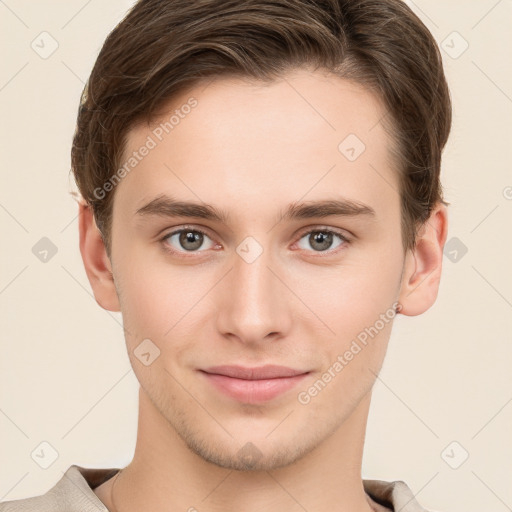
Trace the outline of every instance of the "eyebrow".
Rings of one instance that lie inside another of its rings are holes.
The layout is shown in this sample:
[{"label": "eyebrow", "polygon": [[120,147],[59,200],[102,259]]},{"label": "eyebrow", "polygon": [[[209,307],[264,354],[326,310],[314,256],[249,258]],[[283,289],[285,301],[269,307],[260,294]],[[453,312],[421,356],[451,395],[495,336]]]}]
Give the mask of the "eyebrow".
[{"label": "eyebrow", "polygon": [[[317,201],[297,202],[289,204],[285,210],[280,212],[279,220],[298,220],[312,218],[320,218],[330,216],[363,216],[376,217],[375,210],[369,206],[356,201],[345,199],[330,199]],[[227,212],[206,203],[199,203],[187,201],[178,201],[167,195],[160,195],[135,211],[135,215],[149,215],[167,217],[182,217],[199,218],[228,224],[230,216]]]},{"label": "eyebrow", "polygon": [[166,195],[160,195],[152,200],[142,207],[135,211],[135,215],[148,215],[168,217],[184,217],[199,218],[209,220],[222,222],[227,224],[229,219],[229,214],[212,206],[205,203],[200,203],[185,201],[180,201]]},{"label": "eyebrow", "polygon": [[328,200],[312,201],[300,203],[298,202],[290,204],[282,215],[280,220],[288,220],[314,218],[318,218],[330,216],[353,216],[366,215],[372,217],[376,216],[375,210],[369,206],[356,201],[345,199],[332,199]]}]

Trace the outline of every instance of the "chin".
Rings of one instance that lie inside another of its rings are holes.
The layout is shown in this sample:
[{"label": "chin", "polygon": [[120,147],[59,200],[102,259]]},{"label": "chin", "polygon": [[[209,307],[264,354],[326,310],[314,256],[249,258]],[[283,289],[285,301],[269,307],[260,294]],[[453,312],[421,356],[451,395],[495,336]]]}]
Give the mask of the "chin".
[{"label": "chin", "polygon": [[239,449],[238,444],[233,439],[231,445],[224,448],[218,444],[210,443],[195,439],[187,439],[185,442],[190,450],[207,462],[226,469],[237,471],[248,471],[253,472],[273,470],[291,465],[304,456],[306,453],[315,447],[308,448],[296,446],[292,447],[286,446],[277,447],[267,441],[265,446],[248,441]]}]

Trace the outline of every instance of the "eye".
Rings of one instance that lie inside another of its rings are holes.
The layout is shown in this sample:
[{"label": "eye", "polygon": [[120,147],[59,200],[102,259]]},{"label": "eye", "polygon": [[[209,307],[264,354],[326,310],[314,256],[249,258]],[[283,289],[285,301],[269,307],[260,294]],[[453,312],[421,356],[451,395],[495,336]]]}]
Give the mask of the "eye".
[{"label": "eye", "polygon": [[322,252],[335,249],[344,244],[345,245],[349,243],[349,240],[342,234],[329,229],[315,229],[317,230],[312,230],[304,234],[298,242],[299,248],[308,250],[311,248],[316,252]]},{"label": "eye", "polygon": [[172,252],[200,252],[199,249],[209,249],[215,246],[214,242],[210,238],[206,233],[196,228],[186,228],[174,231],[166,235],[162,240],[166,248]]}]

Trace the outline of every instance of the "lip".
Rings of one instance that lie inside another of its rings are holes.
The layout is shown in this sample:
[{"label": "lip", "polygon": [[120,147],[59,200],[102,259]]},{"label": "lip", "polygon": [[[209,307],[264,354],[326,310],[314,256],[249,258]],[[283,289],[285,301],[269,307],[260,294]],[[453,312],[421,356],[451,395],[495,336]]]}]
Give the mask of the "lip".
[{"label": "lip", "polygon": [[208,368],[200,371],[212,386],[232,398],[245,403],[259,403],[271,400],[296,386],[310,372],[282,366],[272,365],[267,365],[259,367],[245,367],[234,365],[222,365]]}]

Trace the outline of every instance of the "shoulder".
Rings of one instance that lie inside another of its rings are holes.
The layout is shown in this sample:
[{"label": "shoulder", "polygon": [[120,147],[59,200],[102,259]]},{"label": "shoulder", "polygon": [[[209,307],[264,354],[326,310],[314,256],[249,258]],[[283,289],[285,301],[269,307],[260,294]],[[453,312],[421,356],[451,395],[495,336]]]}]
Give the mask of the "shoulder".
[{"label": "shoulder", "polygon": [[44,494],[36,496],[15,500],[0,502],[0,512],[108,512],[108,510],[92,490],[98,485],[118,471],[118,468],[100,469],[84,468],[73,464],[66,471],[58,482]]},{"label": "shoulder", "polygon": [[363,480],[364,490],[378,504],[388,508],[393,511],[410,512],[434,512],[426,509],[418,503],[412,491],[404,481],[399,480],[390,482],[381,480]]},{"label": "shoulder", "polygon": [[51,496],[47,494],[22,499],[0,502],[0,512],[55,512],[63,510],[58,501],[54,496]]}]

